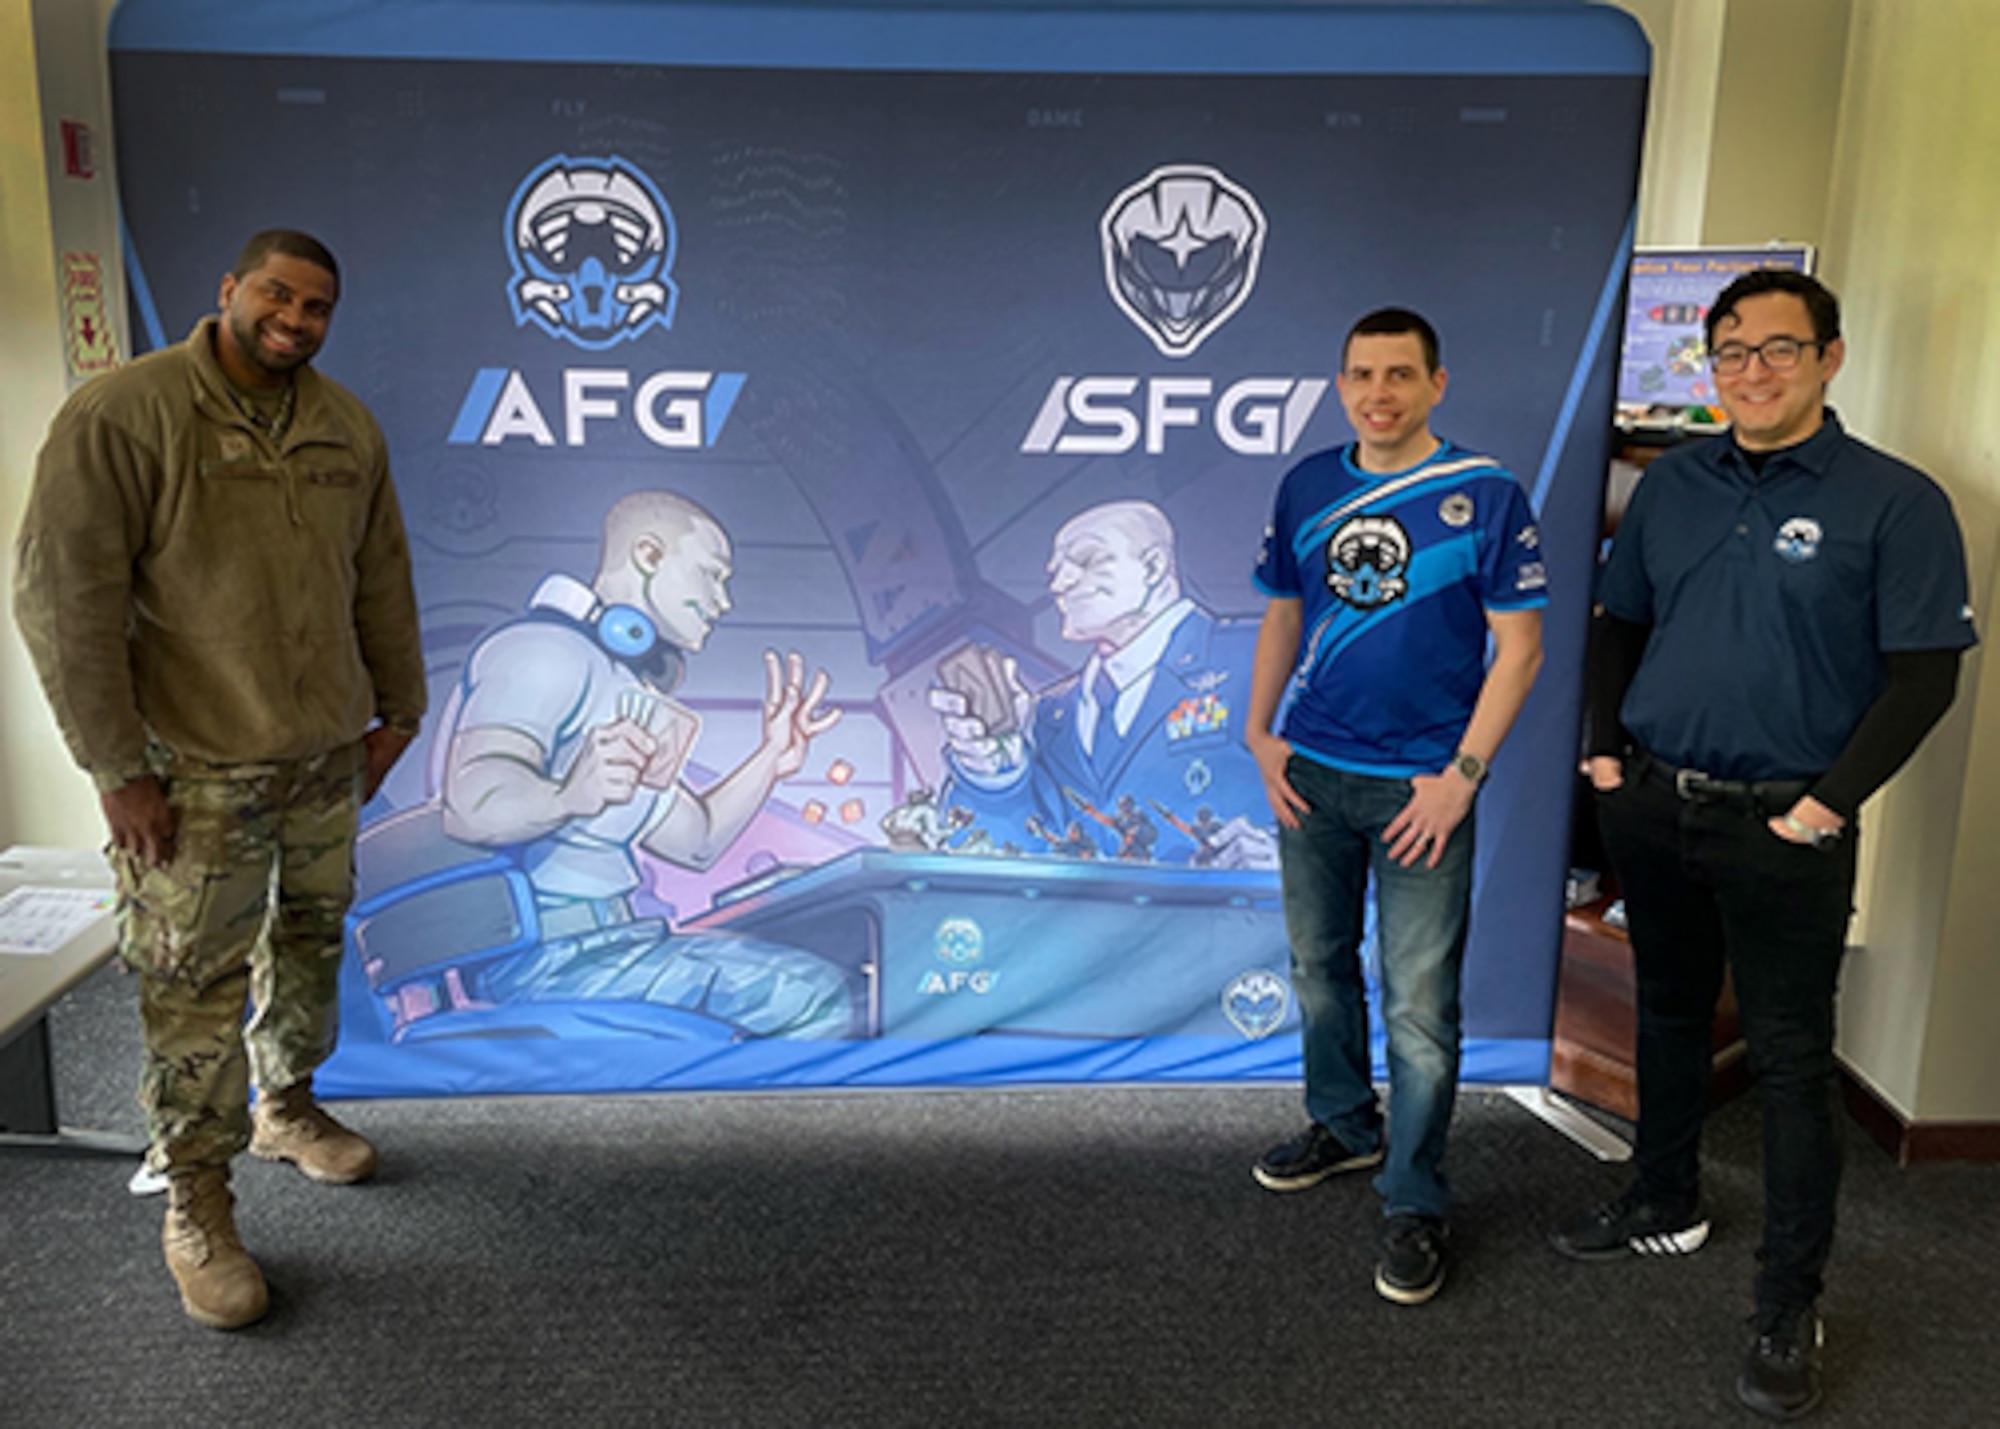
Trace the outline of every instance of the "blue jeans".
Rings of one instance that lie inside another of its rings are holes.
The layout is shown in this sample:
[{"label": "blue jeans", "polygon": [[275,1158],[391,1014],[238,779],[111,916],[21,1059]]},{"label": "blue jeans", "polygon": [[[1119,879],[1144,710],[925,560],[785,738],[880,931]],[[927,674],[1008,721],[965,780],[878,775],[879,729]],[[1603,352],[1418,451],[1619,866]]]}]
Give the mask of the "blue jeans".
[{"label": "blue jeans", "polygon": [[1366,985],[1361,960],[1366,892],[1371,873],[1375,881],[1383,1018],[1387,1034],[1390,1095],[1386,1124],[1387,1158],[1374,1183],[1388,1216],[1404,1212],[1443,1218],[1450,1206],[1442,1164],[1459,1073],[1461,1016],[1460,981],[1472,883],[1474,828],[1471,813],[1454,831],[1436,868],[1394,863],[1381,834],[1412,797],[1410,781],[1343,772],[1294,756],[1287,777],[1311,806],[1298,829],[1280,828],[1282,883],[1294,983],[1302,1013],[1306,1110],[1357,1153],[1382,1146],[1386,1126],[1372,1085]]},{"label": "blue jeans", "polygon": [[1733,972],[1742,1030],[1762,1101],[1765,1207],[1756,1298],[1761,1310],[1799,1308],[1817,1299],[1833,1240],[1840,1157],[1836,1118],[1835,1003],[1855,874],[1854,833],[1826,852],[1782,841],[1765,826],[1777,807],[1684,801],[1663,779],[1640,773],[1637,761],[1627,763],[1624,789],[1597,797],[1600,821],[1626,903],[1638,993],[1637,1069],[1640,1109],[1634,1160],[1637,1188],[1648,1199],[1691,1208],[1699,1193],[1699,1142],[1712,1079],[1712,1022],[1726,964]]}]

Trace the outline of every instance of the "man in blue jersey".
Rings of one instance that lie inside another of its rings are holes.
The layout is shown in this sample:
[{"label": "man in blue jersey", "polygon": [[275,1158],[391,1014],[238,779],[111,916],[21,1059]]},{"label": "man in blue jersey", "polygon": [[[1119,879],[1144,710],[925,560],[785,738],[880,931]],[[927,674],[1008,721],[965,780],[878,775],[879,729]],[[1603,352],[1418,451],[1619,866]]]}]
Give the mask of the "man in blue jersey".
[{"label": "man in blue jersey", "polygon": [[1708,1237],[1699,1195],[1699,1143],[1711,1080],[1711,1025],[1726,966],[1731,972],[1763,1112],[1765,1202],[1751,1338],[1736,1390],[1749,1408],[1779,1421],[1808,1414],[1821,1399],[1819,1295],[1833,1237],[1840,1158],[1835,1116],[1835,1001],[1856,875],[1854,820],[1860,804],[1912,754],[1954,698],[1962,652],[1976,642],[1961,535],[1947,497],[1925,474],[1847,434],[1824,396],[1846,353],[1835,296],[1810,276],[1760,269],[1731,282],[1705,317],[1711,364],[1731,433],[1674,449],[1649,468],[1624,517],[1601,578],[1590,656],[1588,773],[1627,911],[1637,985],[1639,1120],[1629,1189],[1562,1222],[1550,1234],[1556,1250],[1583,1261],[1693,1253]]},{"label": "man in blue jersey", "polygon": [[[1308,1128],[1258,1161],[1255,1179],[1276,1192],[1304,1189],[1340,1172],[1375,1166],[1384,1209],[1375,1288],[1395,1304],[1423,1304],[1442,1287],[1449,1194],[1442,1165],[1459,1069],[1461,967],[1470,904],[1475,795],[1540,670],[1545,577],[1534,518],[1517,480],[1499,464],[1435,437],[1429,419],[1448,384],[1432,325],[1410,310],[1383,309],[1359,320],[1347,337],[1337,386],[1357,441],[1304,459],[1283,478],[1255,578],[1269,599],[1256,648],[1246,735],[1279,823],[1283,894],[1303,1031]],[[1365,889],[1374,874],[1390,1087],[1386,1124],[1371,1081],[1366,992],[1360,956]]]}]

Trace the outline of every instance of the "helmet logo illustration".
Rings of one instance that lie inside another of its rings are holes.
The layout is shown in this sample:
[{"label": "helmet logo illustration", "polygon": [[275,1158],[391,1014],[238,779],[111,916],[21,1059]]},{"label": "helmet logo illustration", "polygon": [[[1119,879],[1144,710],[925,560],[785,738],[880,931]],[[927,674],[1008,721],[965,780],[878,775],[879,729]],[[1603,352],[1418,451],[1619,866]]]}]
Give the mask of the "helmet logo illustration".
[{"label": "helmet logo illustration", "polygon": [[934,935],[935,955],[944,962],[962,965],[979,961],[984,949],[982,928],[975,920],[963,917],[948,917],[939,924]]},{"label": "helmet logo illustration", "polygon": [[1253,969],[1238,975],[1224,990],[1221,998],[1225,1016],[1241,1035],[1252,1042],[1268,1036],[1282,1025],[1289,1010],[1289,989],[1283,979],[1266,969]]},{"label": "helmet logo illustration", "polygon": [[1781,523],[1774,544],[1774,550],[1787,561],[1798,565],[1811,560],[1818,554],[1823,534],[1820,524],[1811,517],[1795,516]]},{"label": "helmet logo illustration", "polygon": [[1208,165],[1161,166],[1116,196],[1100,222],[1107,285],[1114,301],[1166,357],[1187,357],[1243,305],[1255,284],[1267,223],[1253,195]]},{"label": "helmet logo illustration", "polygon": [[1411,547],[1407,533],[1393,517],[1361,516],[1347,522],[1337,530],[1327,546],[1328,584],[1337,597],[1354,608],[1366,610],[1389,604],[1405,595]]},{"label": "helmet logo illustration", "polygon": [[658,327],[670,329],[679,291],[669,275],[677,243],[672,212],[650,178],[620,157],[570,159],[558,154],[532,171],[515,191],[506,220],[512,271],[508,294],[516,322],[590,350],[602,350]]}]

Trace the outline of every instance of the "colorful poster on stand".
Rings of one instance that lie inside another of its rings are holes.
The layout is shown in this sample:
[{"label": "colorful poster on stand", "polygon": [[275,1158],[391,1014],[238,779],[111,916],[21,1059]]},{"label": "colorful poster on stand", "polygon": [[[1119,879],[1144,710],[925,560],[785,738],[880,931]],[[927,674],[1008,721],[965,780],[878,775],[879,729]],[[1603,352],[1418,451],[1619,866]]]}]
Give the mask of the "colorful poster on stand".
[{"label": "colorful poster on stand", "polygon": [[[1551,596],[1548,671],[1482,798],[1465,1073],[1484,1081],[1546,1078],[1582,636],[1604,471],[1648,57],[1635,24],[1601,10],[861,9],[827,6],[243,4],[226,27],[190,0],[126,0],[112,41],[137,320],[154,344],[178,340],[209,307],[231,246],[259,226],[304,227],[340,255],[344,292],[321,367],[366,399],[388,433],[415,557],[433,708],[420,741],[366,814],[345,976],[343,1044],[320,1083],[332,1095],[1295,1077],[1298,1040],[1269,809],[1242,737],[1259,599],[1249,579],[1279,477],[1294,460],[1349,436],[1331,384],[1348,324],[1375,306],[1412,305],[1439,325],[1452,384],[1438,430],[1514,469],[1539,514]],[[246,164],[243,136],[311,162]]]}]

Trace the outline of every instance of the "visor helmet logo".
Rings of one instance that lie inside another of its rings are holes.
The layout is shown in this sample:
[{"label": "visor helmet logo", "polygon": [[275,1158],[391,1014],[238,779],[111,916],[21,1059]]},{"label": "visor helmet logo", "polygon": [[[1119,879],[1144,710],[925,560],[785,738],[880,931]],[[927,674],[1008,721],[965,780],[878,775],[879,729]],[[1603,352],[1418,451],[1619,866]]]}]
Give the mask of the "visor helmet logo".
[{"label": "visor helmet logo", "polygon": [[1362,516],[1344,523],[1327,544],[1328,585],[1337,597],[1354,608],[1368,610],[1391,603],[1405,595],[1411,547],[1407,533],[1393,517]]},{"label": "visor helmet logo", "polygon": [[679,291],[669,275],[677,243],[673,213],[649,177],[619,157],[571,159],[560,154],[536,168],[521,182],[508,209],[507,230],[512,267],[509,295],[515,321],[590,350],[603,350],[657,328],[670,328]]},{"label": "visor helmet logo", "polygon": [[1798,565],[1811,560],[1817,555],[1823,534],[1820,524],[1811,517],[1795,516],[1781,523],[1774,542],[1774,550],[1787,561]]},{"label": "visor helmet logo", "polygon": [[1100,225],[1107,286],[1114,301],[1166,357],[1181,358],[1191,354],[1244,304],[1255,284],[1267,223],[1254,197],[1215,168],[1199,165],[1161,166],[1119,194],[1104,213]]},{"label": "visor helmet logo", "polygon": [[934,935],[935,955],[947,964],[965,965],[979,961],[983,953],[983,932],[978,923],[970,918],[950,917],[939,923]]}]

